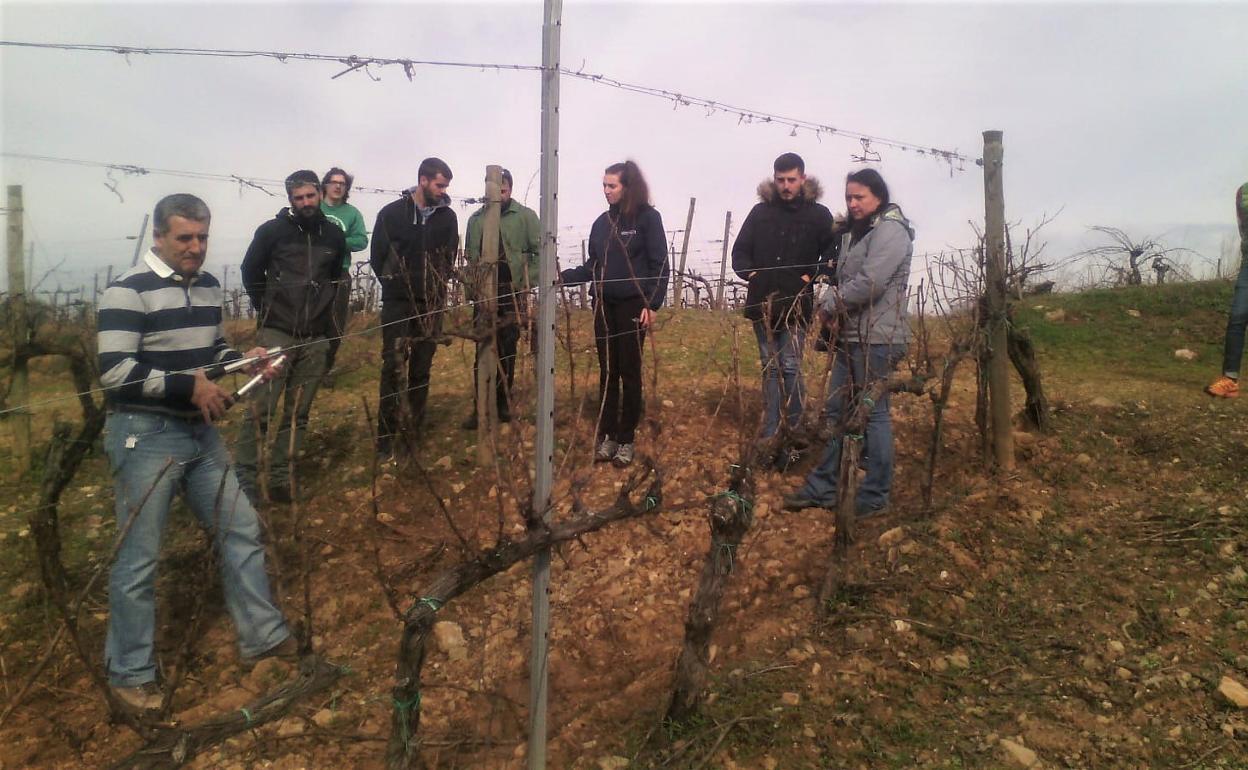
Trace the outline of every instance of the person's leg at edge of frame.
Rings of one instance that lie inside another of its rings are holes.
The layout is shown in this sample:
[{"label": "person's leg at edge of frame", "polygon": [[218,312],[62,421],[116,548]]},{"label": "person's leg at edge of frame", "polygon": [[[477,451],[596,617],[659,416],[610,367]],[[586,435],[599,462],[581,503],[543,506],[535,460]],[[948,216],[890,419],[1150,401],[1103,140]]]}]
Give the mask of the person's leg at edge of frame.
[{"label": "person's leg at edge of frame", "polygon": [[[400,367],[405,365],[401,346],[403,341],[398,324],[383,325],[382,346],[382,363],[380,375],[377,426],[377,453],[386,460],[391,455],[398,426],[398,421],[400,398],[398,383]],[[386,322],[385,306],[383,304],[382,323]]]},{"label": "person's leg at edge of frame", "polygon": [[499,357],[499,374],[497,384],[497,403],[500,420],[506,421],[511,418],[512,408],[511,395],[514,382],[514,375],[517,351],[520,334],[520,326],[514,323],[500,328],[498,335]]},{"label": "person's leg at edge of frame", "polygon": [[[856,509],[861,512],[874,512],[886,508],[889,503],[894,462],[894,445],[891,427],[890,395],[887,390],[875,402],[869,414],[865,433],[864,446],[870,446],[870,451],[864,458],[866,472],[858,491],[858,496],[855,502]],[[867,346],[867,370],[864,377],[865,389],[881,378],[888,379],[895,367],[904,358],[907,349],[905,345],[872,344]]]},{"label": "person's leg at edge of frame", "polygon": [[291,635],[283,614],[275,605],[267,572],[259,522],[255,509],[241,492],[234,472],[229,466],[229,456],[217,430],[211,425],[195,426],[201,455],[189,466],[185,476],[187,502],[205,530],[214,534],[226,607],[237,630],[240,652],[243,658],[254,658],[274,648]]},{"label": "person's leg at edge of frame", "polygon": [[[182,469],[178,462],[193,452],[188,434],[174,419],[152,414],[113,412],[107,416],[105,446],[114,479],[115,499],[118,533],[125,532],[109,575],[109,614],[105,648],[105,661],[113,687],[135,687],[157,681],[154,648],[155,620],[155,583],[161,545],[168,512]],[[127,523],[132,515],[137,517],[127,530]],[[141,509],[135,510],[146,495],[146,501]],[[175,463],[166,470],[165,466],[172,459]]]},{"label": "person's leg at edge of frame", "polygon": [[1242,362],[1245,340],[1245,332],[1248,327],[1248,259],[1241,264],[1233,292],[1224,343],[1224,353],[1221,375],[1206,388],[1206,392],[1216,397],[1233,398],[1239,395],[1239,372]]},{"label": "person's leg at edge of frame", "polygon": [[[254,501],[258,492],[258,471],[262,448],[267,446],[267,435],[268,427],[278,408],[278,403],[285,391],[292,363],[288,360],[271,380],[261,386],[255,396],[248,402],[239,431],[235,453],[239,480],[246,492]],[[285,333],[262,327],[257,333],[256,344],[262,347],[289,346],[296,340]]]},{"label": "person's leg at edge of frame", "polygon": [[842,438],[836,433],[850,394],[850,380],[849,362],[854,356],[852,350],[855,345],[839,346],[834,359],[830,379],[829,394],[825,407],[826,420],[833,427],[834,435],[829,440],[817,466],[809,473],[800,487],[792,496],[795,500],[808,501],[815,506],[834,508],[837,503],[837,489],[839,481]]},{"label": "person's leg at edge of frame", "polygon": [[423,431],[426,418],[426,409],[429,393],[432,365],[438,344],[428,339],[412,340],[408,362],[409,369],[408,384],[409,390],[408,394],[411,418],[410,431],[414,434],[408,437],[412,441],[418,440]]},{"label": "person's leg at edge of frame", "polygon": [[760,439],[771,439],[779,429],[781,392],[779,369],[779,332],[769,329],[769,322],[764,319],[753,323],[754,330],[758,345],[761,370],[763,403],[763,423],[760,435]]},{"label": "person's leg at edge of frame", "polygon": [[599,440],[617,440],[619,401],[618,346],[614,337],[615,330],[612,317],[613,305],[602,301],[596,314],[595,325],[595,340],[600,369],[600,417],[598,435]]},{"label": "person's leg at edge of frame", "polygon": [[623,306],[625,318],[619,319],[621,330],[619,338],[618,367],[621,389],[621,412],[619,430],[619,440],[621,444],[633,444],[643,405],[643,356],[646,331],[639,324],[638,318],[645,305],[640,301]]},{"label": "person's leg at edge of frame", "polygon": [[785,327],[780,363],[783,376],[783,392],[785,397],[787,426],[791,429],[797,428],[800,422],[804,406],[804,383],[801,369],[803,348],[805,337],[805,328],[800,325]]},{"label": "person's leg at edge of frame", "polygon": [[[299,350],[287,379],[281,422],[276,435],[270,472],[270,490],[284,489],[286,498],[290,493],[290,476],[291,466],[300,456],[313,401],[327,371],[329,342],[322,338],[317,341],[311,341]],[[292,421],[294,428],[293,454],[291,450]]]},{"label": "person's leg at edge of frame", "polygon": [[336,360],[337,354],[347,330],[350,308],[351,282],[348,265],[336,285],[336,290],[333,314],[333,323],[328,348],[326,363],[326,372],[327,378]]}]

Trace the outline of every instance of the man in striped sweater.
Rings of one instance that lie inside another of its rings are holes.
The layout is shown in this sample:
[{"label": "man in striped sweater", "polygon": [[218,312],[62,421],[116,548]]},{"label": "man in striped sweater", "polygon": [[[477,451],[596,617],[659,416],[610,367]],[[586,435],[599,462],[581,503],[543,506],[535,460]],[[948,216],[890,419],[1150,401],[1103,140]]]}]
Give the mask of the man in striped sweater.
[{"label": "man in striped sweater", "polygon": [[[223,336],[220,283],[203,268],[211,213],[201,199],[188,194],[163,197],[154,210],[154,247],[137,266],[119,277],[105,292],[98,309],[98,353],[108,406],[104,444],[114,478],[120,545],[110,574],[109,593],[110,611],[105,654],[112,692],[121,708],[140,713],[159,709],[162,701],[154,649],[156,571],[163,530],[174,493],[181,489],[191,510],[215,541],[227,608],[238,630],[241,653],[245,661],[274,656],[294,658],[298,647],[272,598],[256,512],[240,488],[225,447],[213,422],[226,412],[228,392],[207,378],[203,367],[243,357],[228,346]],[[275,367],[262,360],[265,374],[272,377]],[[264,348],[254,348],[247,355],[263,357]]]}]

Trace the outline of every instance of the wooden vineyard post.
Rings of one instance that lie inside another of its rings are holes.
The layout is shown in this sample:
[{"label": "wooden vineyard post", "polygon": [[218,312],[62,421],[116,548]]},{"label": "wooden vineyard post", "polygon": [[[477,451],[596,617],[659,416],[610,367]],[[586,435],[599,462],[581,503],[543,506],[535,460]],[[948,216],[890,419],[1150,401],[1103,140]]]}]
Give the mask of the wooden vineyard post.
[{"label": "wooden vineyard post", "polygon": [[680,255],[679,268],[677,272],[675,283],[675,292],[673,300],[673,308],[680,308],[683,300],[684,281],[689,243],[696,202],[696,198],[691,197],[687,217],[686,226],[684,230]]},{"label": "wooden vineyard post", "polygon": [[498,416],[496,396],[498,376],[497,332],[498,328],[498,296],[497,265],[500,249],[499,234],[501,210],[501,166],[491,164],[487,169],[485,195],[487,206],[483,224],[480,264],[481,276],[477,310],[484,323],[476,328],[488,330],[486,336],[477,342],[476,412],[477,416],[477,459],[479,467],[490,467],[494,461],[494,440]]},{"label": "wooden vineyard post", "polygon": [[27,318],[27,293],[23,244],[24,233],[23,228],[24,211],[22,185],[10,185],[7,189],[7,267],[8,291],[13,299],[11,305],[11,337],[14,346],[13,377],[9,395],[10,402],[20,408],[12,417],[15,439],[15,451],[19,474],[29,470],[31,461],[31,415],[26,407],[29,402],[29,377],[25,349],[28,342],[30,331]]},{"label": "wooden vineyard post", "polygon": [[985,285],[990,355],[988,377],[990,427],[993,442],[995,465],[999,471],[1012,471],[1015,465],[1014,457],[1008,370],[1009,366],[1005,270],[1005,224],[1002,170],[1003,160],[1002,131],[985,131],[983,159],[985,192]]}]

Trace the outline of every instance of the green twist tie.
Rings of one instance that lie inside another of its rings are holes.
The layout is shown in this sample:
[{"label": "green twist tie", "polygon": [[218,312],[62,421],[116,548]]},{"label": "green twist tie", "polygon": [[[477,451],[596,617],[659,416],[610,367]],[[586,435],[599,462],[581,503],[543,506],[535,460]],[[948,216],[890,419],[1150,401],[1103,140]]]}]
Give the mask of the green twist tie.
[{"label": "green twist tie", "polygon": [[873,408],[876,402],[872,399],[868,397],[864,396],[862,400],[865,405],[869,408]]},{"label": "green twist tie", "polygon": [[250,726],[253,721],[253,717],[249,710],[245,707],[238,710],[244,715],[246,722],[246,726]]},{"label": "green twist tie", "polygon": [[445,603],[435,597],[423,597],[418,601],[418,605],[424,605],[429,607],[433,612],[437,612]]},{"label": "green twist tie", "polygon": [[643,502],[643,511],[649,511],[658,507],[658,500],[653,496],[647,495]]},{"label": "green twist tie", "polygon": [[405,754],[410,754],[410,741],[411,737],[409,721],[411,712],[414,708],[419,708],[421,701],[421,693],[417,692],[412,700],[406,702],[392,697],[392,701],[395,709],[399,716],[401,730],[400,730],[405,752]]},{"label": "green twist tie", "polygon": [[713,543],[713,547],[717,549],[717,555],[721,552],[727,555],[727,569],[726,574],[732,574],[734,567],[734,563],[735,551],[738,546],[735,544],[724,542]]},{"label": "green twist tie", "polygon": [[845,438],[853,440],[862,441],[864,438],[864,434],[854,433],[846,433]]},{"label": "green twist tie", "polygon": [[714,498],[727,498],[737,503],[744,512],[750,512],[753,506],[752,502],[743,497],[735,491],[731,490],[726,490],[715,495]]}]

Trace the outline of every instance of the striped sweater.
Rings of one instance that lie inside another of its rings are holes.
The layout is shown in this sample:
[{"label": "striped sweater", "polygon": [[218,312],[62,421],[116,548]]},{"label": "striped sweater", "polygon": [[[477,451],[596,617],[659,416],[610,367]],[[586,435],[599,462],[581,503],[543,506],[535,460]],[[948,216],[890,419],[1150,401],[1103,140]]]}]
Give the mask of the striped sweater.
[{"label": "striped sweater", "polygon": [[216,362],[241,358],[241,354],[229,347],[224,338],[222,324],[222,288],[215,277],[202,271],[186,279],[167,266],[154,252],[149,252],[142,263],[122,275],[107,288],[99,304],[97,344],[101,377],[109,405],[115,409],[153,411],[189,418],[200,418],[200,411],[190,402],[194,387],[193,371]]}]

